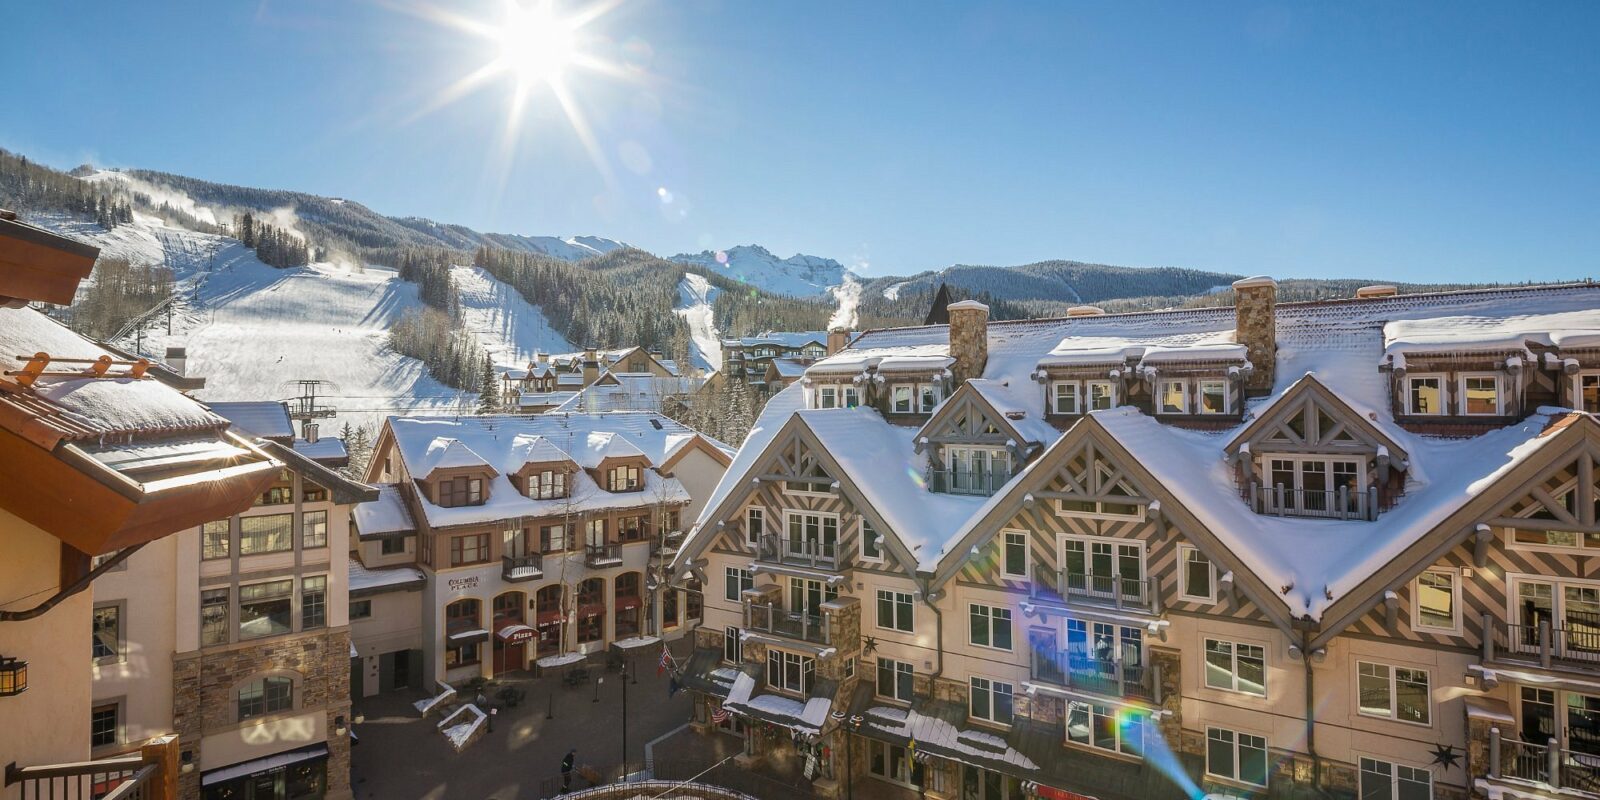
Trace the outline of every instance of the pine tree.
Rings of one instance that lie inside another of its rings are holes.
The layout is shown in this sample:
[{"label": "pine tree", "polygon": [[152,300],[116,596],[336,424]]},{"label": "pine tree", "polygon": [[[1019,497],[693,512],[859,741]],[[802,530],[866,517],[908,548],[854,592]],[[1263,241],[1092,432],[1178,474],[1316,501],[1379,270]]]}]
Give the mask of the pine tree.
[{"label": "pine tree", "polygon": [[496,375],[491,357],[486,351],[483,356],[479,379],[479,396],[478,411],[479,415],[499,413],[500,408]]}]

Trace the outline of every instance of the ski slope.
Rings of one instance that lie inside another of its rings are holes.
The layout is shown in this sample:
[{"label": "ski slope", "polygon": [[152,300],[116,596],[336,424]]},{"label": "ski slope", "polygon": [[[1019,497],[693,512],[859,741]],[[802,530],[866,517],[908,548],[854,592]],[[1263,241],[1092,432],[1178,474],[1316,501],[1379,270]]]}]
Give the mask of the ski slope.
[{"label": "ski slope", "polygon": [[690,332],[690,354],[695,366],[709,372],[719,370],[722,364],[722,350],[720,336],[714,325],[713,303],[720,290],[711,286],[705,277],[696,273],[685,272],[679,284],[679,303],[673,311],[685,320]]},{"label": "ski slope", "polygon": [[554,329],[540,310],[528,303],[518,291],[478,267],[454,266],[452,271],[466,328],[475,334],[479,342],[490,354],[495,363],[520,368],[530,361],[535,352],[564,353],[579,350]]}]

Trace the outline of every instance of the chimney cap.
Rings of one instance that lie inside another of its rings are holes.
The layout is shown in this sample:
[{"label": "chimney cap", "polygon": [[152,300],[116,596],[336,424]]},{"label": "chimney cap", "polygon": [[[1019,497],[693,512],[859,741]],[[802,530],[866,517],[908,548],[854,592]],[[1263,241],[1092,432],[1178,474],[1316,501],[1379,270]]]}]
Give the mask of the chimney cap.
[{"label": "chimney cap", "polygon": [[1100,316],[1106,313],[1102,308],[1090,305],[1081,305],[1068,308],[1066,313],[1068,317]]},{"label": "chimney cap", "polygon": [[1377,285],[1371,285],[1358,288],[1355,293],[1355,298],[1372,298],[1391,297],[1398,294],[1398,289],[1396,285],[1379,284]]},{"label": "chimney cap", "polygon": [[990,310],[988,306],[976,300],[967,299],[969,300],[958,301],[947,306],[947,310],[974,310],[987,312]]},{"label": "chimney cap", "polygon": [[165,357],[169,359],[176,358],[184,358],[186,355],[186,351],[185,347],[171,346],[166,348]]},{"label": "chimney cap", "polygon": [[1238,280],[1231,284],[1234,289],[1265,287],[1276,287],[1277,283],[1274,279],[1268,276],[1253,276]]}]

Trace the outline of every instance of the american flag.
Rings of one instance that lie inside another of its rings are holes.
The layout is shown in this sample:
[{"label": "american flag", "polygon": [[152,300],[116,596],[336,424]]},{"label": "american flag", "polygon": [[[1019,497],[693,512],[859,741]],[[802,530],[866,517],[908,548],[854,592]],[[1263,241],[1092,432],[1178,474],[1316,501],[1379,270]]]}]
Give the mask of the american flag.
[{"label": "american flag", "polygon": [[711,713],[711,721],[715,724],[720,725],[726,723],[730,717],[731,712],[720,706]]}]

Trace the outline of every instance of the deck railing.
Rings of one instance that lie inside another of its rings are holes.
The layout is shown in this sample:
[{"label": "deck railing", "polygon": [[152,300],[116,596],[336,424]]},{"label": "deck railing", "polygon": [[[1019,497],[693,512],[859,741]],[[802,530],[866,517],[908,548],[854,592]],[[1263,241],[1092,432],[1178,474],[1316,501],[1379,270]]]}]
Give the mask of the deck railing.
[{"label": "deck railing", "polygon": [[1526,742],[1503,736],[1498,726],[1490,730],[1489,765],[1489,778],[1512,779],[1547,784],[1556,789],[1576,790],[1591,793],[1600,793],[1600,756],[1560,747],[1558,740],[1552,738],[1543,743]]},{"label": "deck railing", "polygon": [[1106,660],[1091,658],[1084,654],[1062,651],[1049,652],[1033,650],[1030,673],[1033,680],[1066,688],[1109,697],[1136,699],[1159,703],[1157,669],[1151,665],[1128,663],[1123,660]]},{"label": "deck railing", "polygon": [[826,615],[821,613],[791,612],[780,606],[746,601],[745,606],[746,630],[759,631],[787,638],[824,645],[830,644],[830,633]]},{"label": "deck railing", "polygon": [[1498,622],[1488,613],[1483,618],[1484,630],[1493,632],[1483,638],[1483,661],[1489,662],[1509,656],[1532,661],[1537,660],[1544,669],[1560,664],[1592,668],[1600,663],[1600,620],[1590,620],[1574,615],[1558,622],[1545,617],[1532,624]]},{"label": "deck railing", "polygon": [[542,564],[542,555],[538,553],[532,553],[522,556],[503,556],[502,575],[504,580],[511,582],[539,579],[543,577]]},{"label": "deck railing", "polygon": [[1007,484],[1012,477],[1009,470],[1004,468],[975,469],[948,468],[929,468],[925,473],[931,491],[941,493],[992,496]]},{"label": "deck railing", "polygon": [[1353,491],[1344,486],[1334,490],[1318,490],[1298,489],[1281,484],[1264,487],[1251,484],[1252,505],[1257,512],[1262,514],[1355,520],[1375,520],[1378,503],[1376,487],[1369,487],[1367,492]]},{"label": "deck railing", "polygon": [[1065,605],[1084,604],[1121,609],[1133,609],[1161,613],[1161,602],[1156,578],[1132,578],[1115,575],[1097,575],[1036,567],[1031,592],[1035,600]]},{"label": "deck railing", "polygon": [[621,560],[621,547],[619,543],[612,542],[601,544],[588,543],[585,548],[585,560],[587,566],[601,568],[609,566],[616,566]]},{"label": "deck railing", "polygon": [[139,753],[94,761],[22,767],[10,763],[4,770],[4,787],[17,786],[19,800],[176,800],[175,774],[166,774],[169,769],[176,773],[177,759],[177,737],[160,737],[145,745]]},{"label": "deck railing", "polygon": [[826,569],[838,568],[839,563],[839,545],[835,542],[801,538],[792,538],[771,534],[762,535],[757,557],[757,561],[787,565]]}]

